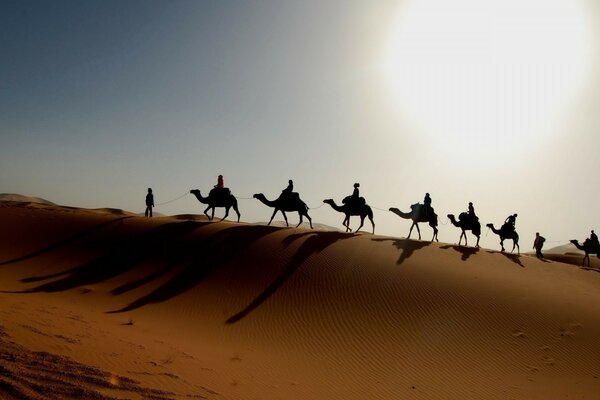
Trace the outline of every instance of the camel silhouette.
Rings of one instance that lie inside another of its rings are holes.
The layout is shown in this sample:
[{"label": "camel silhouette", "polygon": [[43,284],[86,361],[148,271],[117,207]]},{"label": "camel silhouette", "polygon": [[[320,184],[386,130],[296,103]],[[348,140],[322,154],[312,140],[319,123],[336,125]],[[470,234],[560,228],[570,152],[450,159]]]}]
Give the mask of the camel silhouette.
[{"label": "camel silhouette", "polygon": [[519,240],[519,236],[517,232],[509,227],[508,225],[504,224],[500,230],[496,229],[492,223],[488,223],[486,226],[491,229],[493,233],[499,235],[501,240],[500,245],[501,243],[501,251],[504,252],[505,250],[503,243],[505,239],[509,239],[513,240],[513,247],[511,253],[513,252],[516,247],[520,256],[520,250],[518,242]]},{"label": "camel silhouette", "polygon": [[411,205],[411,212],[405,213],[401,211],[397,208],[389,208],[389,210],[404,219],[409,219],[413,221],[407,239],[410,239],[411,234],[414,227],[416,227],[419,236],[419,240],[421,240],[421,236],[420,231],[418,224],[420,222],[428,222],[433,230],[433,236],[431,240],[438,241],[438,230],[437,226],[438,224],[438,220],[437,215],[433,211],[427,215],[424,211],[423,205],[418,203]]},{"label": "camel silhouette", "polygon": [[372,232],[374,235],[375,224],[373,218],[373,213],[371,208],[366,203],[358,204],[353,204],[350,202],[348,202],[339,207],[334,200],[330,199],[324,199],[323,202],[330,205],[334,210],[345,214],[345,218],[342,224],[346,227],[346,232],[350,232],[352,231],[349,226],[350,216],[360,216],[361,221],[360,225],[356,231],[358,232],[363,225],[365,217],[368,217],[371,222],[373,228]]},{"label": "camel silhouette", "polygon": [[[231,193],[231,191],[220,188],[214,188],[209,192],[209,196],[205,198],[201,194],[199,189],[189,190],[198,200],[200,202],[204,204],[208,204],[208,207],[203,211],[210,221],[214,218],[214,212],[216,207],[224,207],[226,210],[225,214],[221,221],[227,218],[230,209],[232,206],[237,214],[237,223],[240,219],[240,213],[238,209],[237,200]],[[209,217],[208,211],[212,209],[211,215]]]},{"label": "camel silhouette", "polygon": [[468,246],[467,240],[466,231],[471,230],[473,235],[476,236],[477,240],[475,247],[479,249],[479,245],[481,230],[481,225],[477,219],[470,217],[468,213],[463,212],[459,215],[458,222],[453,214],[448,214],[447,216],[453,225],[461,229],[462,231],[459,241],[458,245],[460,246],[462,238],[465,237],[465,246]]},{"label": "camel silhouette", "polygon": [[285,212],[298,212],[299,216],[299,222],[297,228],[303,221],[303,215],[309,220],[310,228],[313,229],[311,217],[308,214],[308,206],[302,201],[297,193],[293,192],[287,195],[282,193],[276,200],[272,201],[268,200],[263,193],[254,194],[254,197],[267,206],[275,209],[268,224],[269,226],[278,211],[281,211],[285,220],[287,226],[289,226],[287,217]]},{"label": "camel silhouette", "polygon": [[582,267],[585,267],[585,262],[587,258],[588,266],[590,268],[590,261],[589,254],[596,254],[600,259],[600,246],[599,244],[592,242],[589,238],[584,241],[583,245],[579,244],[578,240],[570,240],[570,242],[576,246],[580,250],[584,251],[585,255],[582,262]]}]

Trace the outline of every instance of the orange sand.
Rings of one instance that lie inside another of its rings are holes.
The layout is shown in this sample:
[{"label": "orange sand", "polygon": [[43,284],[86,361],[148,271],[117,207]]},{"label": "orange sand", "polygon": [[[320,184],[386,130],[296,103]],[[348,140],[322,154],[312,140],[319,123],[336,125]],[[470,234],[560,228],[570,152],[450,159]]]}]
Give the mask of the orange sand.
[{"label": "orange sand", "polygon": [[600,399],[600,271],[488,250],[378,236],[221,222],[210,223],[201,217],[187,216],[146,219],[116,209],[88,210],[22,202],[0,202],[0,398],[249,399]]}]

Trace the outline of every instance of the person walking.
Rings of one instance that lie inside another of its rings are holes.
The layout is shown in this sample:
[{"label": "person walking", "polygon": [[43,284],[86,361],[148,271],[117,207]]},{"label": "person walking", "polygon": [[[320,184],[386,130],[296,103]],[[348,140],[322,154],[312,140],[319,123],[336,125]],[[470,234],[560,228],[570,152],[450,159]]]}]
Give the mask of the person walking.
[{"label": "person walking", "polygon": [[153,216],[152,209],[154,206],[154,200],[153,193],[151,188],[148,188],[148,192],[146,196],[145,202],[146,206],[145,213],[145,217],[151,217]]},{"label": "person walking", "polygon": [[546,239],[537,232],[536,231],[536,236],[533,245],[533,247],[536,251],[536,257],[539,259],[544,259],[544,257],[541,251],[543,246]]}]

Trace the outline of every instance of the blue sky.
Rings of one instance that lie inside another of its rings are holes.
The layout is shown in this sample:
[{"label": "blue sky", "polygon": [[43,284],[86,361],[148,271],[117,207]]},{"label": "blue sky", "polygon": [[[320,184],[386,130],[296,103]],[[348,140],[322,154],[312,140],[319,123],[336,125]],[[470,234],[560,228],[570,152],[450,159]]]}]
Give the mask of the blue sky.
[{"label": "blue sky", "polygon": [[[600,226],[600,213],[597,208],[597,160],[600,94],[597,63],[598,43],[589,38],[586,74],[548,133],[528,142],[523,135],[508,142],[496,138],[494,150],[472,148],[473,162],[468,151],[456,152],[480,142],[467,138],[429,135],[402,110],[410,109],[411,96],[398,100],[395,85],[383,71],[403,10],[410,9],[410,1],[311,1],[4,1],[0,6],[0,140],[0,191],[43,197],[61,204],[85,207],[115,207],[141,212],[147,186],[154,189],[157,202],[171,200],[192,188],[209,189],[221,173],[236,195],[246,198],[259,191],[274,199],[290,177],[309,206],[319,206],[324,198],[342,199],[358,180],[369,204],[379,208],[398,207],[405,210],[429,191],[440,216],[465,210],[468,201],[473,201],[483,221],[500,224],[509,213],[518,212],[524,247],[530,247],[536,230],[558,241],[579,237]],[[377,233],[405,236],[410,222],[376,209]],[[254,200],[240,200],[243,221],[268,221],[271,211]],[[203,208],[190,196],[156,210],[165,214],[200,213]],[[600,12],[594,1],[574,1],[583,12],[592,39],[597,33]],[[326,206],[311,212],[315,221],[339,227],[342,217]],[[455,242],[459,231],[449,226],[441,226],[440,240]],[[430,78],[422,75],[409,78],[421,85]],[[498,247],[491,234],[481,243]],[[457,7],[471,7],[467,0],[457,0]],[[530,96],[532,105],[540,99],[537,91]],[[450,142],[453,150],[432,144]],[[550,1],[557,7],[567,7],[558,0]]]}]

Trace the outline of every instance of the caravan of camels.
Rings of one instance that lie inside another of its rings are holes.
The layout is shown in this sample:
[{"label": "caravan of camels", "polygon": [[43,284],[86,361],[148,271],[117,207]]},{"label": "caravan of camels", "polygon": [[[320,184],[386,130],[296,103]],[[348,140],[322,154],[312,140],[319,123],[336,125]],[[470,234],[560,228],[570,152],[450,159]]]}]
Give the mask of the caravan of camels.
[{"label": "caravan of camels", "polygon": [[[305,216],[312,230],[312,220],[308,213],[309,208],[305,202],[301,200],[299,193],[293,191],[293,181],[289,180],[288,185],[276,200],[268,200],[263,193],[254,194],[253,197],[274,210],[268,223],[270,225],[278,211],[283,215],[286,225],[289,226],[286,212],[297,212],[299,216],[299,221],[296,227],[301,225]],[[334,210],[345,215],[342,225],[346,228],[346,232],[352,232],[350,225],[350,216],[360,216],[360,224],[356,231],[363,227],[365,218],[368,217],[372,227],[372,234],[375,230],[375,225],[372,208],[367,204],[365,198],[359,195],[360,183],[355,183],[352,195],[346,196],[340,206],[332,199],[326,199],[322,202],[329,205]],[[219,175],[218,183],[210,191],[208,197],[203,197],[198,189],[189,191],[202,203],[208,205],[204,212],[210,221],[214,218],[215,208],[225,208],[225,214],[221,220],[226,219],[231,208],[236,212],[238,223],[240,219],[240,214],[236,198],[223,183],[223,177]],[[409,212],[404,212],[392,206],[389,211],[404,219],[413,220],[407,238],[410,239],[413,230],[416,226],[419,239],[421,241],[421,233],[418,223],[426,223],[433,229],[433,235],[431,241],[438,241],[438,217],[431,205],[431,197],[427,192],[422,203],[411,204]],[[475,245],[478,249],[481,233],[481,225],[472,203],[469,203],[468,210],[459,214],[457,219],[453,213],[446,216],[455,227],[462,229],[458,244],[461,245],[463,238],[467,247],[468,243],[466,231],[471,231],[477,240]],[[491,223],[485,224],[492,232],[500,237],[501,252],[505,252],[504,241],[510,239],[513,243],[512,252],[516,249],[520,255],[519,236],[515,228],[517,213],[507,217],[499,230]],[[585,252],[583,264],[587,261],[589,267],[589,254],[597,254],[600,259],[600,243],[593,230],[591,236],[581,244],[576,240],[570,240],[578,249]]]}]

